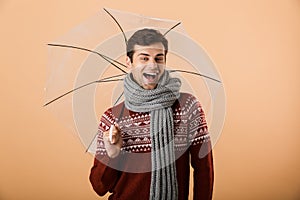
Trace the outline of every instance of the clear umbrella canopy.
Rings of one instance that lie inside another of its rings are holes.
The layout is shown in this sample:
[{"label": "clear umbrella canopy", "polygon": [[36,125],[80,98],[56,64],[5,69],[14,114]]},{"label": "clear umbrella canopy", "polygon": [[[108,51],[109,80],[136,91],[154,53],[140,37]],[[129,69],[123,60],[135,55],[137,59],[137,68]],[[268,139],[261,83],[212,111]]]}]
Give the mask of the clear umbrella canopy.
[{"label": "clear umbrella canopy", "polygon": [[92,153],[95,153],[96,147],[95,136],[97,132],[99,120],[103,112],[108,108],[123,100],[123,87],[122,80],[129,71],[125,65],[126,49],[127,39],[136,31],[143,28],[152,28],[160,31],[166,37],[169,42],[169,49],[167,57],[167,69],[171,71],[173,76],[178,76],[183,83],[181,91],[190,93],[197,97],[201,104],[205,112],[213,145],[217,142],[222,129],[225,117],[225,93],[221,78],[214,64],[203,48],[189,37],[185,31],[182,24],[178,21],[155,18],[109,9],[104,9],[53,42],[49,43],[49,53],[48,76],[45,89],[45,107],[55,114],[57,118],[79,136],[83,144],[85,149]]}]

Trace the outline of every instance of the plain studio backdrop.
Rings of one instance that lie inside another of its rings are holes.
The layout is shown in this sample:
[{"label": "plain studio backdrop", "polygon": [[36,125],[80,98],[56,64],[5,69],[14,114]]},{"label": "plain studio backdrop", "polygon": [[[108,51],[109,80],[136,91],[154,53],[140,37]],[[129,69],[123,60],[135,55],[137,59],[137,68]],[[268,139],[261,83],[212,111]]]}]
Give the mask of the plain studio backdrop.
[{"label": "plain studio backdrop", "polygon": [[107,199],[98,197],[92,189],[88,180],[89,172],[93,162],[93,157],[85,151],[79,139],[67,129],[43,107],[44,88],[46,79],[47,53],[47,43],[62,35],[104,7],[158,17],[180,20],[191,37],[205,49],[216,65],[222,77],[226,91],[227,101],[226,118],[222,134],[214,148],[215,177],[214,200],[263,200],[267,199],[278,200],[296,200],[300,198],[300,158],[299,154],[300,138],[300,125],[299,121],[300,107],[300,79],[300,0],[262,0],[194,1],[155,0],[151,1],[139,0],[99,0],[81,1],[77,0],[51,1],[29,0],[25,1],[9,0],[0,0],[0,43],[1,81],[0,90],[1,94],[0,169],[0,200],[30,199],[35,200],[69,199],[76,200]]}]

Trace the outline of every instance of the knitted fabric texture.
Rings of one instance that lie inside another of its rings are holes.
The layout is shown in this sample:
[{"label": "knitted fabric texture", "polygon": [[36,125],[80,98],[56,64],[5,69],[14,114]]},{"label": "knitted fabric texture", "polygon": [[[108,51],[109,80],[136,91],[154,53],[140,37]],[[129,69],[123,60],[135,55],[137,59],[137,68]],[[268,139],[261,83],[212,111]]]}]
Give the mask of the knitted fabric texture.
[{"label": "knitted fabric texture", "polygon": [[151,153],[151,165],[152,171],[151,176],[150,195],[149,199],[154,200],[158,199],[163,200],[176,200],[178,197],[178,187],[176,175],[175,155],[174,144],[174,133],[173,112],[171,107],[180,96],[179,89],[180,91],[181,81],[177,78],[171,78],[168,70],[166,70],[160,80],[156,88],[152,90],[145,90],[134,81],[131,73],[126,76],[124,80],[124,87],[125,105],[127,109],[137,112],[150,112],[150,134],[152,146]]}]

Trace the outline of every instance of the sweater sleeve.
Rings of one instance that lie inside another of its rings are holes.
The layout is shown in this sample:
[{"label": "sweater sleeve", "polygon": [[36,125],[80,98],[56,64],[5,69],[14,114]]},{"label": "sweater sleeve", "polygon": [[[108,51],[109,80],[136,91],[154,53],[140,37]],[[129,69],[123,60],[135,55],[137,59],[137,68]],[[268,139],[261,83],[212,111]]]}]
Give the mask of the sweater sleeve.
[{"label": "sweater sleeve", "polygon": [[113,189],[118,180],[119,176],[119,171],[113,168],[113,166],[116,166],[118,162],[118,157],[112,159],[112,158],[108,157],[108,156],[105,149],[103,139],[103,132],[109,130],[110,125],[114,123],[114,118],[111,112],[111,110],[107,110],[103,115],[100,122],[98,131],[97,144],[97,149],[96,154],[94,159],[94,163],[90,173],[89,179],[94,190],[98,195],[102,196],[109,192],[113,193]]},{"label": "sweater sleeve", "polygon": [[204,112],[199,102],[195,100],[193,105],[191,108],[191,112],[189,116],[189,138],[191,146],[190,147],[191,161],[191,165],[193,169],[193,175],[194,183],[193,192],[194,200],[211,200],[213,192],[214,173],[213,164],[213,158],[211,144]]},{"label": "sweater sleeve", "polygon": [[118,171],[110,167],[109,168],[109,163],[114,161],[110,161],[115,159],[111,159],[106,156],[104,156],[101,160],[96,156],[94,160],[94,164],[91,170],[89,179],[94,190],[98,195],[103,196],[108,192],[109,192],[113,193],[113,189],[118,180],[119,175]]}]

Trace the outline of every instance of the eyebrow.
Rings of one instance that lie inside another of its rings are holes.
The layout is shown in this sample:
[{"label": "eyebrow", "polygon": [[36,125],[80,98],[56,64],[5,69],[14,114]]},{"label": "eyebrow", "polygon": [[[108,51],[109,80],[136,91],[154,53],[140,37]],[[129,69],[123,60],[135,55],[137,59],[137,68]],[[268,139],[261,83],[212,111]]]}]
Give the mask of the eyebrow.
[{"label": "eyebrow", "polygon": [[[151,56],[149,54],[145,53],[141,53],[136,56],[142,56],[140,55],[145,56]],[[163,56],[166,54],[160,53],[158,54],[154,57]]]}]

